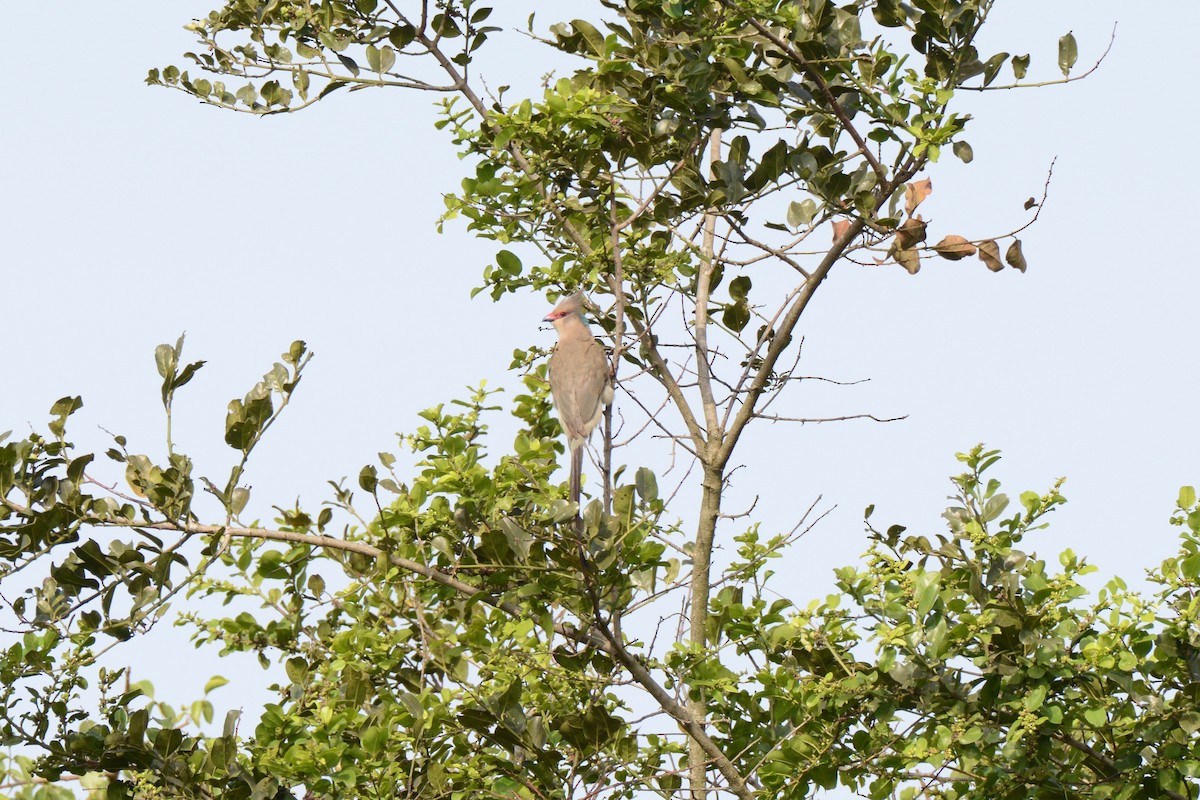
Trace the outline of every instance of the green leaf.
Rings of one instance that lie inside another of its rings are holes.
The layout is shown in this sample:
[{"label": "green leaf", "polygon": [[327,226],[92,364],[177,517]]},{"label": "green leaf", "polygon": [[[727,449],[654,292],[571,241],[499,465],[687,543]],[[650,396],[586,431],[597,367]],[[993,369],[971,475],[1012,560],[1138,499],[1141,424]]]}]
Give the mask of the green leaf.
[{"label": "green leaf", "polygon": [[77,397],[64,397],[55,402],[49,412],[56,417],[47,425],[54,436],[60,439],[65,435],[65,427],[67,418],[83,406],[82,398]]},{"label": "green leaf", "polygon": [[496,255],[496,262],[498,267],[506,274],[512,277],[518,277],[521,273],[522,267],[522,263],[518,256],[506,249],[502,249]]},{"label": "green leaf", "polygon": [[337,57],[342,64],[353,76],[357,77],[360,73],[360,69],[356,61],[348,56],[337,52]]},{"label": "green leaf", "polygon": [[1197,496],[1195,488],[1189,485],[1180,488],[1177,503],[1179,508],[1185,510],[1191,509],[1191,507],[1195,505]]},{"label": "green leaf", "polygon": [[[347,87],[349,83],[343,80],[335,80],[330,81],[318,95],[318,99],[321,99],[339,89]],[[252,103],[247,102],[247,106]],[[239,99],[241,96],[240,91],[239,93]]]},{"label": "green leaf", "polygon": [[369,493],[375,493],[378,484],[377,469],[372,465],[366,465],[361,469],[358,480],[360,488]]},{"label": "green leaf", "polygon": [[645,467],[637,468],[635,475],[635,486],[640,497],[646,502],[654,502],[658,497],[658,490],[656,477],[653,471]]},{"label": "green leaf", "polygon": [[1011,63],[1014,75],[1017,80],[1024,79],[1027,73],[1028,67],[1030,63],[1030,54],[1013,57]]},{"label": "green leaf", "polygon": [[362,735],[362,744],[364,749],[371,755],[377,756],[383,753],[388,741],[389,733],[387,729],[381,726],[372,726],[365,731]]},{"label": "green leaf", "polygon": [[168,344],[163,343],[157,346],[155,350],[155,360],[157,369],[160,376],[165,380],[174,376],[176,369],[178,354],[174,348]]},{"label": "green leaf", "polygon": [[178,375],[173,382],[173,389],[177,389],[189,382],[199,369],[203,367],[206,363],[205,361],[198,361],[190,364],[180,371]]},{"label": "green leaf", "polygon": [[587,45],[592,55],[601,56],[605,55],[606,49],[605,42],[605,38],[592,24],[584,20],[579,19],[571,20],[571,25],[574,30],[581,34],[583,40]]},{"label": "green leaf", "polygon": [[1058,64],[1064,76],[1068,76],[1078,57],[1078,50],[1076,40],[1072,32],[1069,32],[1059,39],[1058,48]]},{"label": "green leaf", "polygon": [[415,28],[406,23],[397,25],[391,29],[388,35],[389,42],[397,49],[402,49],[414,40],[416,33]]},{"label": "green leaf", "polygon": [[530,547],[534,537],[509,517],[502,517],[500,521],[502,529],[510,550],[523,562],[528,560]]},{"label": "green leaf", "polygon": [[798,228],[809,225],[817,213],[817,207],[816,203],[813,199],[809,198],[799,202],[790,202],[787,213],[787,223],[793,228]]},{"label": "green leaf", "polygon": [[1003,65],[1009,57],[1009,53],[1005,52],[994,54],[983,66],[983,72],[984,78],[983,85],[988,86],[994,81]]},{"label": "green leaf", "polygon": [[307,344],[302,340],[294,340],[291,344],[287,353],[283,354],[282,358],[285,362],[294,366],[298,366],[307,352]]},{"label": "green leaf", "polygon": [[211,677],[204,687],[203,692],[206,695],[212,691],[229,683],[228,679],[218,675]]},{"label": "green leaf", "polygon": [[922,572],[916,579],[914,585],[914,592],[917,602],[917,614],[921,617],[927,616],[939,596],[938,572]]},{"label": "green leaf", "polygon": [[288,659],[285,663],[285,670],[288,677],[293,683],[302,684],[306,682],[309,672],[309,666],[306,660],[301,657],[294,657]]},{"label": "green leaf", "polygon": [[240,515],[244,510],[250,497],[250,489],[245,487],[235,487],[231,493],[230,500],[230,511],[235,517]]},{"label": "green leaf", "polygon": [[985,522],[989,522],[994,520],[1001,516],[1006,509],[1009,503],[1009,498],[1004,494],[997,494],[986,501],[983,510],[982,517]]},{"label": "green leaf", "polygon": [[738,332],[742,331],[748,324],[751,317],[749,305],[743,301],[739,301],[725,305],[722,317],[723,324],[731,330]]},{"label": "green leaf", "polygon": [[[85,471],[87,467],[94,459],[94,454],[89,453],[72,460],[69,464],[67,470],[67,475],[68,479],[77,484],[83,480]],[[0,442],[4,438],[0,435]]]},{"label": "green leaf", "polygon": [[971,163],[973,160],[973,148],[968,142],[959,140],[952,145],[952,151],[963,163]]}]

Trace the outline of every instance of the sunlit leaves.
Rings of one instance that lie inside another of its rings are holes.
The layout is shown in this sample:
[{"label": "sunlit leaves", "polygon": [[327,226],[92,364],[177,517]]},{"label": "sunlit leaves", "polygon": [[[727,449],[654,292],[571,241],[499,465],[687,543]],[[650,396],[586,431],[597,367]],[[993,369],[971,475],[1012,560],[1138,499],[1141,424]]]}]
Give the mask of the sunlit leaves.
[{"label": "sunlit leaves", "polygon": [[[247,459],[290,400],[308,353],[299,342],[227,409],[225,435],[237,461],[224,485],[205,484],[220,505],[211,524],[198,527],[189,460],[167,445],[167,458],[131,453],[120,437],[110,454],[130,488],[93,498],[91,453],[73,454],[63,436],[75,400],[56,406],[50,441],[33,437],[0,446],[0,490],[28,505],[0,509],[5,568],[33,553],[53,554],[48,580],[11,604],[27,634],[0,662],[2,682],[26,668],[72,695],[73,657],[85,653],[90,635],[122,640],[145,630],[177,587],[208,603],[186,618],[199,645],[254,656],[279,683],[253,726],[227,715],[222,737],[208,737],[213,705],[200,699],[175,718],[130,691],[68,734],[44,774],[101,764],[114,775],[152,782],[145,797],[185,790],[223,797],[466,797],[483,787],[497,795],[560,796],[565,788],[616,797],[682,790],[680,739],[622,707],[636,688],[597,637],[695,573],[701,552],[664,514],[676,495],[646,468],[615,471],[610,511],[591,484],[578,523],[556,468],[566,454],[547,401],[541,350],[518,350],[512,364],[526,373],[501,447],[488,435],[496,400],[487,390],[427,409],[395,455],[331,483],[326,505],[287,503],[252,537]],[[995,88],[1009,54],[981,55],[972,42],[991,4],[929,2],[718,4],[632,0],[597,18],[551,27],[554,46],[575,60],[528,99],[480,89],[465,67],[488,38],[490,7],[456,0],[402,21],[403,6],[373,1],[230,3],[188,27],[199,38],[191,74],[169,66],[147,78],[222,107],[263,114],[303,107],[341,89],[424,84],[427,66],[449,92],[439,121],[470,168],[445,212],[500,248],[484,274],[492,294],[604,287],[618,270],[629,293],[625,321],[654,321],[665,297],[686,299],[710,270],[710,333],[775,347],[792,339],[773,330],[778,267],[802,290],[811,268],[828,258],[849,270],[883,252],[914,274],[926,255],[958,260],[978,252],[989,268],[1002,266],[995,234],[980,247],[955,233],[927,246],[934,225],[918,214],[933,188],[921,169],[948,147],[966,164],[974,157],[952,103],[967,79]],[[711,735],[765,795],[799,797],[839,786],[880,798],[915,793],[930,765],[949,779],[920,787],[965,796],[1082,795],[1093,785],[1125,791],[1061,739],[1100,719],[1114,731],[1086,742],[1124,770],[1148,740],[1177,749],[1155,756],[1159,765],[1195,762],[1184,736],[1195,721],[1166,706],[1192,655],[1167,611],[1139,615],[1081,603],[1084,562],[1066,553],[1056,573],[1025,543],[1060,496],[1025,492],[1013,506],[987,471],[999,455],[981,448],[966,455],[944,531],[874,530],[867,562],[838,570],[839,591],[805,606],[763,586],[791,538],[722,516],[738,554],[693,608],[712,612],[692,646],[658,647],[628,624],[631,650],[674,696],[705,700]],[[182,342],[156,351],[164,406],[200,367],[182,363]],[[1156,697],[1159,727],[1125,748],[1119,722],[1141,718],[1135,697]],[[648,331],[625,354],[641,369],[660,331]],[[1173,580],[1200,572],[1195,546],[1173,563]],[[720,220],[719,255],[703,251],[704,217]],[[173,546],[200,552],[204,573],[186,573]],[[886,35],[863,42],[861,18],[868,6]],[[757,378],[749,373],[721,389],[739,398]],[[131,540],[99,543],[104,523],[119,527]],[[1003,262],[1024,270],[1020,242],[1012,241]],[[751,236],[775,237],[743,260]],[[1011,69],[1023,79],[1029,56],[1016,56]],[[118,781],[108,796],[141,796]],[[1148,617],[1172,635],[1154,640]],[[1179,509],[1179,523],[1191,525],[1196,509]]]},{"label": "sunlit leaves", "polygon": [[225,423],[226,432],[224,441],[232,447],[247,452],[261,433],[266,423],[270,418],[274,409],[271,390],[266,382],[260,382],[253,387],[243,400],[232,400],[229,405]]},{"label": "sunlit leaves", "polygon": [[1077,61],[1078,55],[1078,48],[1076,40],[1073,33],[1069,32],[1059,39],[1058,46],[1058,65],[1064,76],[1069,76],[1070,71]]},{"label": "sunlit leaves", "polygon": [[55,402],[49,411],[53,417],[48,426],[51,433],[60,440],[65,436],[65,428],[67,419],[84,405],[81,397],[64,397]]},{"label": "sunlit leaves", "polygon": [[366,55],[368,64],[371,70],[378,73],[382,73],[390,71],[395,64],[396,58],[395,52],[393,48],[385,45],[383,48],[379,48],[374,45],[368,45],[366,49]]},{"label": "sunlit leaves", "polygon": [[1027,73],[1030,62],[1030,54],[1024,54],[1026,55],[1014,56],[1011,63],[1014,76],[1017,80],[1021,80],[1025,78]]},{"label": "sunlit leaves", "polygon": [[163,344],[158,345],[155,351],[155,360],[159,375],[163,380],[161,391],[164,408],[170,411],[171,405],[171,399],[175,391],[188,383],[200,368],[204,366],[205,361],[199,361],[186,365],[181,371],[179,367],[180,359],[182,355],[184,337],[182,334],[175,345]]},{"label": "sunlit leaves", "polygon": [[984,78],[983,85],[988,86],[994,81],[1009,56],[1008,52],[1002,52],[994,55],[983,64],[983,74]]},{"label": "sunlit leaves", "polygon": [[815,201],[809,197],[804,200],[790,203],[788,207],[787,216],[787,221],[788,225],[794,228],[799,228],[805,226],[811,223],[816,214],[817,208]]}]

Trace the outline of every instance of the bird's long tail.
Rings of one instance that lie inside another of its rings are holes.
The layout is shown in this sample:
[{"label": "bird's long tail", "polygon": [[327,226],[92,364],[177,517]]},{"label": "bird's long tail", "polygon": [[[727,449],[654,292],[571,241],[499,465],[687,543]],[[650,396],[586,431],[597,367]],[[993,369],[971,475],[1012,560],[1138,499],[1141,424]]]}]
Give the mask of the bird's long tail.
[{"label": "bird's long tail", "polygon": [[583,447],[581,446],[571,450],[570,487],[570,500],[576,504],[580,503],[581,487],[581,478],[583,459]]}]

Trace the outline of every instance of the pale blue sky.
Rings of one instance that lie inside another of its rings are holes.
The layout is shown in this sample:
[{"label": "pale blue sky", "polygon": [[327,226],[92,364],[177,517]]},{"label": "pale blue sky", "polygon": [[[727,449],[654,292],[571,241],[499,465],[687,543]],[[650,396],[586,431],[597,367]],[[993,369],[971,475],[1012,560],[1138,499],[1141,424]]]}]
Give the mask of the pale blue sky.
[{"label": "pale blue sky", "polygon": [[[497,247],[472,240],[458,224],[436,235],[442,192],[453,191],[464,171],[445,135],[433,129],[433,97],[396,91],[342,93],[301,114],[260,119],[206,108],[181,94],[142,85],[147,68],[177,62],[192,41],[181,25],[210,9],[206,0],[162,0],[115,9],[111,4],[74,4],[48,41],[44,8],[10,3],[0,66],[8,77],[0,139],[0,272],[7,346],[0,430],[43,426],[50,403],[67,393],[85,396],[72,438],[84,448],[109,446],[100,426],[128,436],[133,450],[162,454],[161,415],[152,348],[188,331],[186,358],[210,362],[177,402],[176,442],[197,461],[199,473],[224,477],[233,455],[221,442],[226,402],[245,393],[295,337],[307,340],[317,356],[289,411],[252,462],[253,507],[263,513],[298,496],[315,509],[327,479],[353,475],[417,421],[415,413],[483,379],[502,385],[513,348],[553,341],[538,325],[545,308],[541,298],[510,299],[498,306],[467,295]],[[1138,4],[1102,0],[1000,2],[982,49],[1033,53],[1032,75],[1052,79],[1057,38],[1073,28],[1083,68],[1099,55],[1119,22],[1111,56],[1090,79],[1067,86],[966,97],[975,162],[966,167],[949,156],[930,170],[935,192],[922,209],[940,231],[976,236],[1020,225],[1024,198],[1039,194],[1051,159],[1059,157],[1042,221],[1022,236],[1030,270],[992,275],[976,261],[928,263],[916,278],[894,269],[840,268],[820,292],[802,328],[807,340],[804,373],[872,382],[822,399],[809,413],[909,414],[908,421],[762,429],[747,437],[730,510],[760,495],[757,513],[767,531],[790,528],[796,512],[819,494],[838,507],[787,563],[789,595],[802,602],[831,590],[831,567],[850,562],[865,548],[860,511],[875,502],[877,522],[937,533],[955,452],[983,440],[1007,453],[999,474],[1014,494],[1066,475],[1068,504],[1032,547],[1050,559],[1067,546],[1133,581],[1177,547],[1168,519],[1180,483],[1198,482],[1194,315],[1200,279],[1189,255],[1197,167],[1188,81],[1194,58],[1182,40],[1200,28],[1200,8],[1189,2]],[[489,85],[533,86],[545,66],[493,50]],[[193,694],[218,663],[178,689]]]}]

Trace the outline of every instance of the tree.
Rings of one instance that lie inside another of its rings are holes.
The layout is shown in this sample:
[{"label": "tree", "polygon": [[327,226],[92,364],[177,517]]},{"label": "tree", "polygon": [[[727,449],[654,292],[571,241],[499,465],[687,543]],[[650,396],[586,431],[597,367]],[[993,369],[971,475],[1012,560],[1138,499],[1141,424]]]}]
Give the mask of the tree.
[{"label": "tree", "polygon": [[[282,508],[273,528],[245,522],[247,460],[294,393],[310,356],[299,341],[227,415],[226,441],[242,458],[225,482],[203,481],[222,513],[203,520],[193,464],[169,439],[173,399],[204,362],[183,363],[183,339],[155,352],[168,424],[167,464],[156,464],[119,437],[106,456],[124,467],[131,493],[98,483],[65,431],[79,398],[59,400],[47,431],[0,448],[4,574],[40,577],[8,605],[23,638],[0,661],[3,739],[38,756],[13,768],[53,781],[84,774],[108,796],[309,797],[674,795],[805,796],[817,787],[843,786],[872,797],[1186,797],[1200,768],[1194,708],[1200,641],[1192,605],[1200,563],[1195,492],[1180,492],[1181,551],[1155,575],[1162,591],[1146,602],[1114,582],[1090,603],[1078,581],[1087,564],[1068,552],[1058,573],[1017,547],[1062,500],[1057,490],[1022,494],[1017,512],[986,473],[998,455],[981,447],[965,454],[946,534],[936,539],[873,529],[867,564],[838,572],[839,596],[805,606],[769,592],[770,562],[793,543],[795,533],[765,537],[721,506],[739,442],[750,423],[803,418],[775,410],[798,382],[799,320],[832,268],[920,268],[922,258],[978,258],[991,270],[1027,266],[1017,235],[929,238],[919,207],[933,186],[922,174],[946,149],[970,161],[955,93],[995,88],[1005,66],[1023,86],[1031,58],[974,49],[992,2],[649,2],[605,3],[594,19],[551,26],[544,43],[577,60],[580,69],[519,103],[483,93],[471,70],[495,29],[482,3],[232,1],[191,26],[201,46],[188,57],[206,78],[168,66],[147,79],[221,107],[261,115],[302,109],[341,89],[395,86],[444,94],[440,121],[473,169],[445,216],[502,245],[479,290],[492,293],[591,291],[608,341],[626,422],[696,465],[698,508],[684,512],[649,468],[622,469],[611,415],[600,448],[601,491],[579,510],[553,476],[563,445],[546,398],[542,352],[519,349],[513,362],[527,389],[508,409],[523,426],[509,453],[488,456],[488,418],[500,411],[483,388],[454,407],[434,406],[405,442],[421,460],[405,479],[390,454],[360,472],[357,489],[338,484],[320,513]],[[232,713],[216,736],[207,699],[179,713],[127,685],[106,653],[154,624],[182,599],[198,645],[254,653],[286,670],[252,733]],[[680,594],[686,625],[665,645],[644,620]],[[1069,33],[1059,41],[1060,83],[1075,79],[1076,43]],[[717,538],[738,543],[733,564],[713,564]],[[84,688],[99,687],[99,708],[86,709]]]}]

